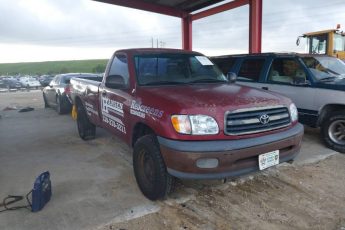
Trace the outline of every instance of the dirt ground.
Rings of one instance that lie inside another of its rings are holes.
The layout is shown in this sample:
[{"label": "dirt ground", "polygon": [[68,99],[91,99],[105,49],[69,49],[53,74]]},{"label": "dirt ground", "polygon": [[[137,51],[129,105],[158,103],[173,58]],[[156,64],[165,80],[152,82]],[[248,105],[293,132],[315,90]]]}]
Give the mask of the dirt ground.
[{"label": "dirt ground", "polygon": [[[320,162],[302,166],[286,165],[257,174],[221,184],[213,185],[194,184],[189,189],[194,190],[195,196],[190,200],[181,204],[162,201],[162,209],[158,212],[125,222],[108,225],[103,229],[207,229],[334,229],[345,230],[345,155],[338,154]],[[178,185],[176,189],[183,189],[184,185]]]},{"label": "dirt ground", "polygon": [[[313,156],[308,154],[317,152],[321,154],[328,151],[320,142],[317,132],[307,128],[302,147],[299,163],[285,164],[270,169],[223,182],[224,181],[179,181],[176,186],[176,191],[169,196],[166,201],[149,202],[142,197],[135,184],[130,163],[123,165],[122,161],[131,162],[130,155],[130,150],[124,150],[124,155],[111,154],[104,160],[108,165],[105,172],[116,175],[115,166],[121,163],[121,168],[125,168],[125,175],[132,180],[124,180],[123,175],[119,174],[119,181],[109,187],[104,193],[116,195],[107,198],[108,210],[105,222],[86,225],[86,218],[73,217],[73,226],[68,222],[60,226],[67,226],[58,229],[121,229],[125,230],[138,229],[231,229],[328,229],[345,230],[345,155],[337,153],[326,159],[314,163],[320,156]],[[25,106],[31,106],[38,109],[34,113],[42,114],[42,119],[52,118],[49,122],[60,122],[52,125],[68,124],[73,123],[67,116],[57,117],[53,111],[42,109],[41,91],[37,90],[29,94],[25,92],[19,92],[11,94],[0,94],[0,107],[3,122],[10,119],[12,115],[3,110],[7,107],[18,108]],[[83,154],[59,154],[60,158],[64,157],[68,160],[77,159],[82,162],[84,158],[97,157],[91,147],[99,142],[106,143],[114,148],[119,146],[113,138],[108,137],[104,134],[91,143],[83,142],[78,139],[72,131],[63,129],[64,136],[69,137],[72,146],[84,146],[91,151],[84,150]],[[48,225],[54,223],[53,218],[60,220],[53,206],[61,205],[56,193],[54,199],[41,215],[45,217]],[[77,204],[74,212],[86,217],[90,221],[90,216],[102,213],[102,209],[94,210],[87,215]],[[104,155],[103,151],[110,151],[102,144],[97,147],[100,156]],[[84,205],[80,207],[88,207],[90,200],[85,203],[78,198],[74,201]],[[17,229],[39,229],[36,223],[33,228],[23,225]],[[129,191],[131,195],[127,201],[119,202]],[[136,199],[136,206],[124,205]],[[57,154],[51,154],[54,160]],[[82,226],[100,226],[95,228]],[[30,218],[23,213],[23,218]],[[40,229],[46,229],[44,224]],[[120,209],[116,213],[113,209]],[[55,185],[59,185],[56,179]],[[62,191],[59,196],[63,197]],[[103,174],[98,175],[103,178]]]}]

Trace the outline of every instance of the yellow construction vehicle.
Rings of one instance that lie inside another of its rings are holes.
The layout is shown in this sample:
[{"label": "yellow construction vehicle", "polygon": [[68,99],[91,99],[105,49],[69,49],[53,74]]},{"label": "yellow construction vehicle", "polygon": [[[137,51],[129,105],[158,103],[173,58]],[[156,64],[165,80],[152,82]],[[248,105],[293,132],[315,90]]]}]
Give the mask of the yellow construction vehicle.
[{"label": "yellow construction vehicle", "polygon": [[345,60],[345,33],[342,31],[340,31],[340,25],[338,24],[336,29],[325,30],[321,31],[306,33],[298,37],[296,44],[299,45],[300,41],[300,37],[307,38],[307,45],[306,49],[308,53],[313,54],[324,54],[336,57],[340,59]]}]

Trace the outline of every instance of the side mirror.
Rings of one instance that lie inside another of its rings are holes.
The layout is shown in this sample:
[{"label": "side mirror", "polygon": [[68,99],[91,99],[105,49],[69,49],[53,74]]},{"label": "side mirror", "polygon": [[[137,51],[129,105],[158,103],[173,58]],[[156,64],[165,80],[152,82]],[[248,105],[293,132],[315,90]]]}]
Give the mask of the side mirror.
[{"label": "side mirror", "polygon": [[231,83],[235,83],[237,78],[237,77],[236,73],[232,72],[230,72],[227,74],[227,78],[230,84]]},{"label": "side mirror", "polygon": [[300,86],[311,86],[311,82],[310,81],[305,79],[306,78],[295,78],[294,80],[294,84]]},{"label": "side mirror", "polygon": [[311,82],[308,80],[306,80],[306,81],[301,84],[301,85],[306,86],[311,86]]},{"label": "side mirror", "polygon": [[124,77],[120,75],[110,75],[106,77],[105,84],[106,87],[114,89],[122,89],[126,88],[126,85]]}]

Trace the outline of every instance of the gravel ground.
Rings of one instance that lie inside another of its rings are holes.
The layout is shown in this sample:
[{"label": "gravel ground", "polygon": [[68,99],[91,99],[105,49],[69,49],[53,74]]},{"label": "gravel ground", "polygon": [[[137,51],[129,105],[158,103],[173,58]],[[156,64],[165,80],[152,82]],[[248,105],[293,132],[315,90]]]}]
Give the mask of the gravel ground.
[{"label": "gravel ground", "polygon": [[[180,229],[310,229],[330,229],[345,230],[345,155],[337,154],[317,163],[302,166],[286,165],[257,174],[241,178],[224,184],[214,185],[191,185],[188,189],[194,191],[195,196],[190,200],[182,204],[166,201],[161,203],[162,209],[158,212],[128,221],[107,225],[103,229]],[[179,190],[186,189],[184,185],[180,185]]]}]

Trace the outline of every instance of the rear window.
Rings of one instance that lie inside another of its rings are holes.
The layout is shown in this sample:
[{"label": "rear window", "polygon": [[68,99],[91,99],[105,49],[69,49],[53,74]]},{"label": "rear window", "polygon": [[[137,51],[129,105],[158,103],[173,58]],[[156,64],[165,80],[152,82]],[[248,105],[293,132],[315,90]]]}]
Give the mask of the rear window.
[{"label": "rear window", "polygon": [[266,59],[247,59],[242,62],[238,75],[238,79],[240,80],[253,81],[259,81],[260,74],[262,70],[265,60]]},{"label": "rear window", "polygon": [[60,83],[67,84],[71,83],[70,82],[70,80],[72,77],[76,77],[79,75],[76,75],[72,76],[67,76],[63,77],[63,80],[62,78]]}]

